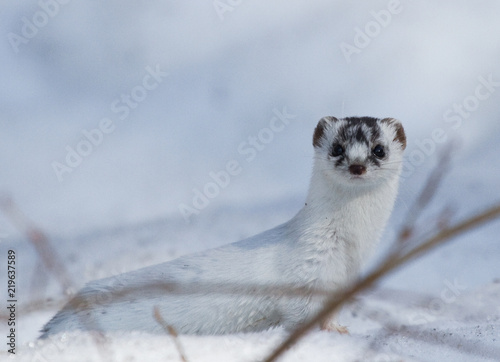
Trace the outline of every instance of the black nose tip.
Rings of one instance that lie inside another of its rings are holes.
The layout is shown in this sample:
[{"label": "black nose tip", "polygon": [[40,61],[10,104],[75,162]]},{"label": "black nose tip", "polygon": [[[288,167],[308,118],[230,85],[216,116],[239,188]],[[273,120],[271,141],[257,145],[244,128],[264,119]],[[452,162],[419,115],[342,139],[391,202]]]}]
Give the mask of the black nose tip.
[{"label": "black nose tip", "polygon": [[365,173],[366,171],[366,167],[362,165],[350,165],[349,168],[349,172],[353,175],[361,175]]}]

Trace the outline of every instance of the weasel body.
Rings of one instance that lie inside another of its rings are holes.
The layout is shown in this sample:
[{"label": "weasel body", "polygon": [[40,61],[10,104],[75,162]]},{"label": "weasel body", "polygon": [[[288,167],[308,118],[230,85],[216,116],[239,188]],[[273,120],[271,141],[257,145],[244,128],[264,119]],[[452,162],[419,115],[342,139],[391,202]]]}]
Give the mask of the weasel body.
[{"label": "weasel body", "polygon": [[[137,330],[164,334],[164,328],[154,317],[155,307],[165,322],[180,334],[221,334],[259,331],[281,325],[289,330],[309,319],[323,306],[326,295],[313,292],[319,290],[331,292],[343,287],[357,277],[361,266],[375,246],[391,213],[397,192],[403,152],[406,146],[405,133],[400,122],[392,118],[351,117],[342,119],[323,117],[314,131],[313,142],[315,152],[313,172],[305,206],[288,222],[244,240],[214,249],[181,257],[175,260],[89,283],[43,328],[41,339],[57,333],[74,330],[126,331]],[[333,317],[322,323],[322,328],[346,332]],[[291,295],[286,292],[288,287],[303,288],[302,292]]]}]

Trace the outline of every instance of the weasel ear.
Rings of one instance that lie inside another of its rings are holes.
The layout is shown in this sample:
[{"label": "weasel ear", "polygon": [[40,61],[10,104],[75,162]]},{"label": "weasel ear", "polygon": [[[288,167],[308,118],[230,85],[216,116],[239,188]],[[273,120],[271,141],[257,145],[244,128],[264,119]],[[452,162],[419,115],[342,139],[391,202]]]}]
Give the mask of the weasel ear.
[{"label": "weasel ear", "polygon": [[320,142],[323,136],[325,128],[329,125],[333,124],[333,123],[338,121],[338,119],[334,117],[330,116],[328,116],[320,119],[315,129],[313,137],[313,146],[317,148],[321,147],[320,146]]},{"label": "weasel ear", "polygon": [[387,123],[395,128],[396,132],[396,137],[395,135],[394,141],[399,142],[403,151],[406,147],[406,137],[404,129],[400,121],[394,118],[385,118],[380,121],[383,123]]}]

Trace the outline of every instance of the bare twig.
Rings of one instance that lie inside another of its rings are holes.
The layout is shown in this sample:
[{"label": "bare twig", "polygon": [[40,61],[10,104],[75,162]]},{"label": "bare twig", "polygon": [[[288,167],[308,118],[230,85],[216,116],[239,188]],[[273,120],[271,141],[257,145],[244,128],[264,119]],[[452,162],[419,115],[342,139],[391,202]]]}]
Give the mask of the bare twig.
[{"label": "bare twig", "polygon": [[[66,300],[67,299],[61,300],[56,302],[51,300],[47,301],[46,299],[35,299],[30,302],[26,302],[20,305],[20,314],[27,315],[31,313],[43,311],[51,311],[55,308],[58,308],[63,306]],[[0,321],[7,320],[9,319],[9,314],[2,313],[0,316]]]},{"label": "bare twig", "polygon": [[175,346],[180,356],[182,362],[188,362],[188,361],[185,354],[184,349],[178,337],[178,333],[176,331],[172,326],[168,325],[161,315],[160,311],[158,306],[154,306],[154,317],[156,321],[160,324],[165,331],[166,332],[171,336]]},{"label": "bare twig", "polygon": [[350,287],[339,293],[335,293],[332,297],[327,300],[324,307],[316,316],[294,331],[264,362],[270,362],[274,361],[293,345],[305,334],[333,311],[340,307],[344,303],[360,292],[371,287],[380,279],[410,260],[416,258],[424,253],[437,246],[443,244],[456,236],[479,226],[500,216],[500,205],[498,205],[482,213],[472,217],[454,226],[441,231],[431,238],[402,255],[395,255],[391,253],[378,267],[366,276]]},{"label": "bare twig", "polygon": [[[82,295],[78,294],[67,303],[64,307],[65,310],[79,311],[92,309],[101,305],[107,305],[118,302],[130,300],[131,295],[139,293],[142,295],[146,295],[150,298],[171,295],[193,295],[197,294],[226,295],[257,295],[296,298],[302,298],[306,296],[326,297],[331,295],[331,291],[320,289],[313,289],[306,287],[298,287],[286,285],[240,284],[221,281],[219,282],[210,282],[206,281],[200,282],[155,281],[141,284],[124,286],[117,275],[114,285],[112,281],[106,288],[106,291],[100,290],[95,294],[88,294]],[[92,326],[87,324],[87,328]]]},{"label": "bare twig", "polygon": [[[242,295],[255,295],[285,297],[293,298],[307,296],[311,295],[319,297],[325,297],[330,295],[332,292],[324,289],[313,289],[306,287],[300,287],[284,285],[274,286],[268,286],[260,284],[245,284],[214,282],[191,282],[159,281],[130,286],[121,289],[119,276],[116,276],[116,289],[111,288],[107,292],[102,291],[103,296],[84,296],[77,295],[70,299],[66,298],[55,300],[36,299],[30,303],[23,304],[22,309],[25,314],[33,312],[38,310],[58,308],[62,307],[76,311],[87,309],[91,309],[98,305],[105,305],[124,300],[128,300],[131,294],[142,293],[164,295],[188,295],[210,293],[210,294],[231,295],[237,294]],[[8,319],[8,314],[0,314],[0,320]],[[90,323],[86,323],[86,328],[91,327]]]},{"label": "bare twig", "polygon": [[0,198],[0,207],[11,220],[13,224],[17,226],[21,231],[27,235],[28,239],[34,247],[44,266],[60,283],[65,293],[68,292],[73,284],[64,264],[44,233],[38,228],[24,215],[11,198],[4,196]]},{"label": "bare twig", "polygon": [[425,209],[433,199],[444,176],[450,165],[450,155],[453,148],[452,145],[442,152],[438,160],[438,165],[432,171],[425,185],[413,204],[409,209],[405,219],[405,223],[401,229],[397,238],[398,242],[395,246],[398,247],[399,245],[404,243],[414,235],[416,223]]},{"label": "bare twig", "polygon": [[442,211],[437,221],[437,227],[439,230],[443,230],[449,226],[450,222],[455,214],[456,208],[455,208],[451,205],[447,205]]},{"label": "bare twig", "polygon": [[[68,294],[74,284],[62,260],[43,231],[40,230],[19,208],[10,197],[1,195],[0,198],[0,207],[11,220],[14,225],[22,232],[26,234],[28,239],[34,247],[43,265],[59,282],[65,294]],[[106,346],[105,342],[107,341],[106,337],[103,332],[96,328],[89,328],[93,341],[104,360],[110,360],[111,352]],[[81,319],[83,325],[87,326],[91,322]]]}]

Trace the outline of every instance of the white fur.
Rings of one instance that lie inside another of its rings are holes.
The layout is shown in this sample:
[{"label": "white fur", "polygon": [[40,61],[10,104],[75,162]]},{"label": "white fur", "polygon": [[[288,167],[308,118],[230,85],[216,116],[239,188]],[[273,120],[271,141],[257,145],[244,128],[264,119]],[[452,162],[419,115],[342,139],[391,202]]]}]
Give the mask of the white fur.
[{"label": "white fur", "polygon": [[[328,153],[329,144],[335,136],[335,131],[344,120],[335,122],[328,120],[321,146],[315,148],[315,161],[306,205],[288,222],[250,238],[212,250],[185,256],[172,261],[90,283],[45,326],[42,337],[74,329],[96,329],[104,331],[119,331],[140,330],[155,333],[164,333],[163,327],[153,318],[153,309],[157,305],[163,319],[180,333],[191,334],[217,334],[258,331],[279,325],[292,328],[308,319],[321,308],[325,296],[314,296],[308,293],[291,297],[279,293],[279,288],[284,285],[317,289],[336,290],[355,278],[361,265],[375,245],[391,212],[397,191],[403,148],[399,142],[394,141],[394,126],[382,124],[382,140],[388,153],[388,160],[377,169],[367,164],[366,154],[371,151],[355,144],[351,151],[357,162],[366,163],[367,173],[355,178],[342,168],[333,167],[334,160]],[[272,288],[278,293],[248,293],[248,287],[258,285]],[[233,294],[223,288],[228,285],[235,289]],[[193,285],[201,285],[200,290],[193,291]],[[173,293],[166,291],[172,286]],[[155,288],[159,284],[165,288]],[[212,288],[203,287],[205,283]]]}]

